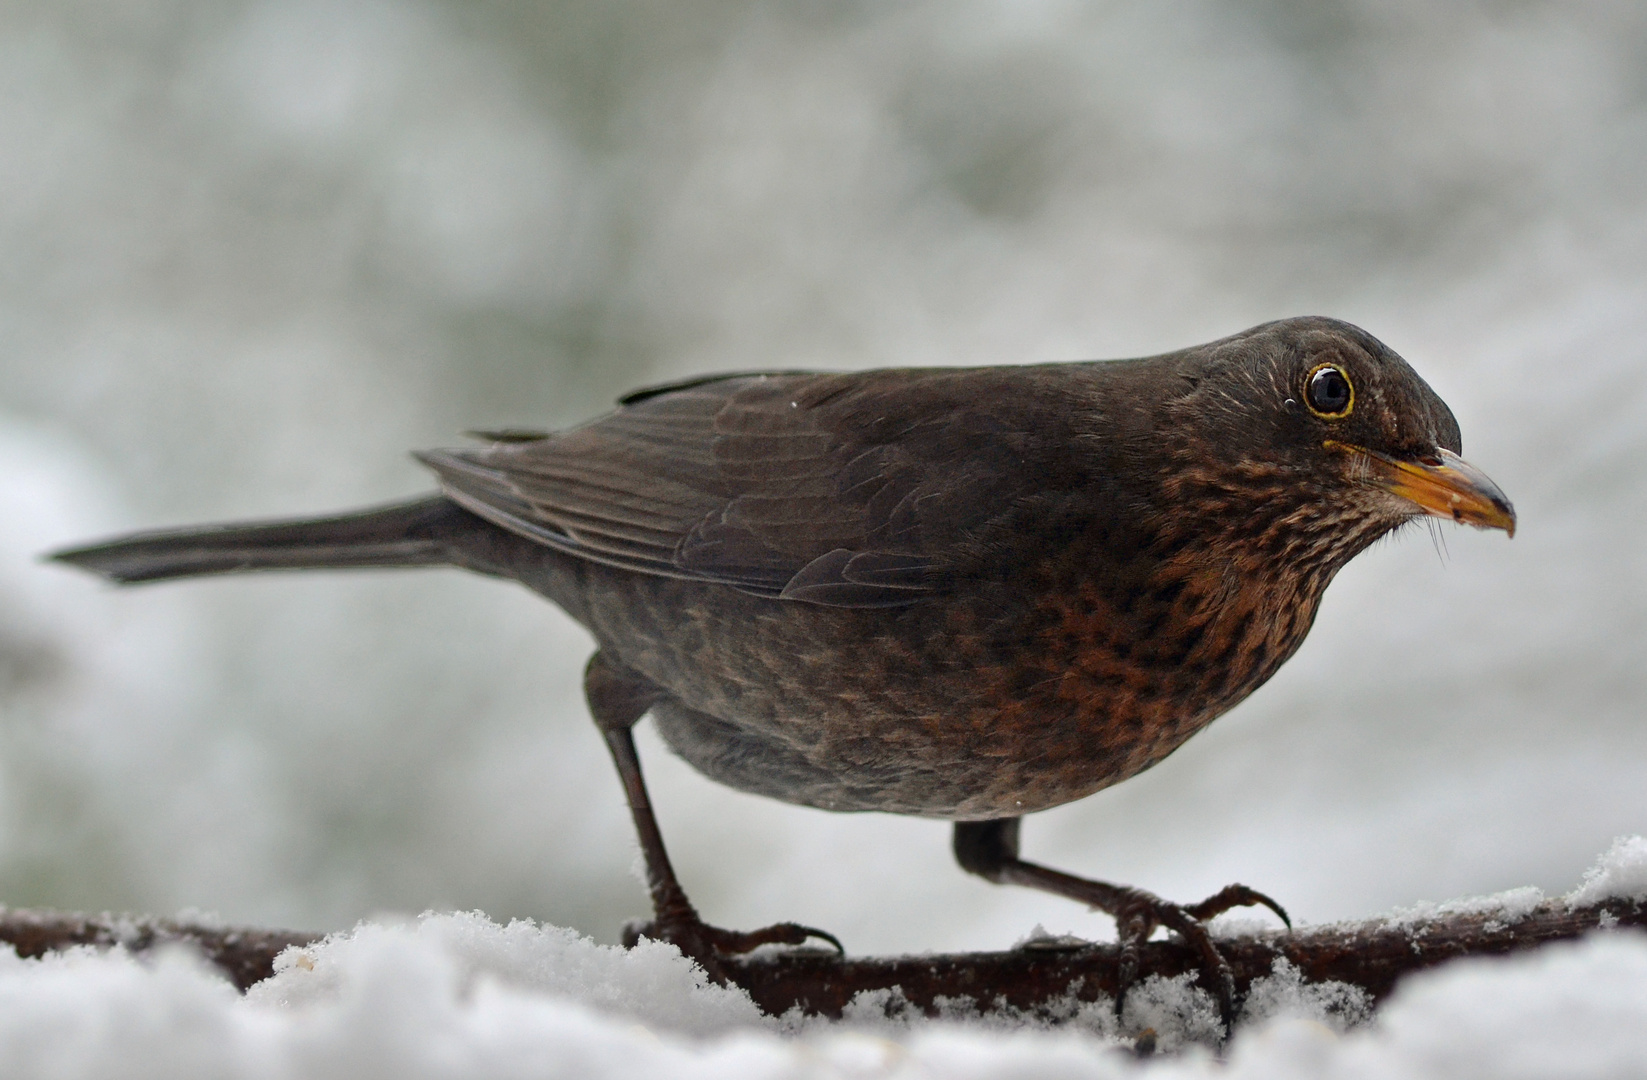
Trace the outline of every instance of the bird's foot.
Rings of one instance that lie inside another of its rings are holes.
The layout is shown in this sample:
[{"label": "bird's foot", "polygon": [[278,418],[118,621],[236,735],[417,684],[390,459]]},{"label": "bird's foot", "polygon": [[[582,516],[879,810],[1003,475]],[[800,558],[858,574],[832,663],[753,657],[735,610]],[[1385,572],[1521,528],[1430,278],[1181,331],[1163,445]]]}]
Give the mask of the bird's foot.
[{"label": "bird's foot", "polygon": [[801,945],[812,939],[823,940],[844,956],[844,947],[835,936],[823,930],[794,923],[781,923],[751,931],[728,930],[705,923],[693,912],[643,922],[638,920],[625,925],[621,938],[625,947],[633,947],[642,938],[664,941],[674,945],[686,956],[698,963],[713,980],[724,985],[731,982],[722,959],[726,957],[744,954],[764,945]]},{"label": "bird's foot", "polygon": [[1231,1031],[1235,1016],[1235,983],[1232,969],[1211,938],[1206,923],[1223,912],[1242,906],[1266,906],[1290,928],[1291,920],[1283,908],[1270,897],[1246,886],[1235,884],[1194,905],[1176,905],[1144,890],[1128,888],[1113,914],[1116,919],[1120,946],[1115,1005],[1118,1016],[1126,993],[1138,974],[1141,947],[1159,925],[1176,933],[1200,954],[1200,971],[1217,996],[1226,1036]]}]

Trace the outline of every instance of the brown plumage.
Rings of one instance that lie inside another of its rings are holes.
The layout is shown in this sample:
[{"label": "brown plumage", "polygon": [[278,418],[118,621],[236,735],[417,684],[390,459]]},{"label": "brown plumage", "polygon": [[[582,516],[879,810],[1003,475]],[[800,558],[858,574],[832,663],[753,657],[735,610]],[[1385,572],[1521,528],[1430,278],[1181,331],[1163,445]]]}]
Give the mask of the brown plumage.
[{"label": "brown plumage", "polygon": [[[342,518],[137,536],[56,556],[123,582],[277,567],[451,564],[519,580],[555,601],[592,632],[600,648],[587,676],[590,702],[624,776],[651,871],[656,918],[644,931],[674,940],[716,972],[716,953],[811,933],[788,925],[741,936],[702,925],[675,881],[646,802],[628,728],[649,710],[668,745],[705,774],[739,789],[833,810],[880,810],[956,820],[956,854],[969,871],[1058,891],[1112,912],[1134,946],[1158,921],[1188,935],[1217,970],[1222,967],[1199,921],[1235,903],[1274,903],[1239,886],[1192,909],[1048,870],[1017,858],[1018,816],[1088,795],[1154,764],[1265,681],[1299,646],[1334,573],[1375,539],[1424,512],[1513,531],[1513,510],[1491,482],[1459,460],[1459,429],[1447,408],[1400,357],[1359,329],[1330,319],[1291,319],[1178,353],[1131,361],[1014,367],[727,375],[634,393],[609,415],[559,434],[499,433],[486,446],[418,455],[441,477],[443,496]],[[1218,986],[1229,1009],[1227,968]]]}]

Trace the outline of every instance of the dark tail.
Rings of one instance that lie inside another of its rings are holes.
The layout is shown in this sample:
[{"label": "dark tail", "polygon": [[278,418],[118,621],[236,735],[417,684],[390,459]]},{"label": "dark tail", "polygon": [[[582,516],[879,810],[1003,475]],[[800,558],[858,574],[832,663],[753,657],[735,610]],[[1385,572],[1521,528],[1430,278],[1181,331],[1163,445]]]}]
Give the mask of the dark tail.
[{"label": "dark tail", "polygon": [[323,519],[209,526],[185,530],[140,533],[92,546],[53,552],[49,558],[87,569],[121,584],[257,570],[448,565],[467,561],[455,556],[453,541],[486,525],[441,495],[417,501]]}]

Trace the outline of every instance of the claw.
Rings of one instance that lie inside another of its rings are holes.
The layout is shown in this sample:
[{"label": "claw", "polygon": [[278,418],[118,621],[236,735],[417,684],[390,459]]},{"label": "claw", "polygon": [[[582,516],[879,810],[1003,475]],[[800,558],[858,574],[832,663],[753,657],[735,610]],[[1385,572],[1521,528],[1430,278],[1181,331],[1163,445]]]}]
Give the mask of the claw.
[{"label": "claw", "polygon": [[752,931],[733,931],[709,925],[694,917],[678,917],[665,922],[636,920],[625,924],[621,939],[626,948],[632,948],[642,937],[672,943],[686,956],[697,962],[714,981],[725,985],[731,981],[720,958],[747,953],[766,944],[801,945],[813,937],[827,942],[844,957],[844,947],[838,938],[823,930],[794,923],[781,923]]},{"label": "claw", "polygon": [[1216,994],[1226,1039],[1232,1030],[1236,1014],[1236,987],[1233,971],[1211,938],[1205,922],[1233,908],[1244,906],[1263,906],[1275,913],[1290,929],[1291,923],[1284,909],[1271,898],[1246,886],[1237,884],[1228,886],[1216,894],[1194,905],[1177,905],[1142,890],[1128,890],[1125,904],[1117,914],[1117,928],[1120,941],[1117,975],[1116,1014],[1120,1015],[1122,1003],[1136,976],[1139,964],[1139,948],[1159,924],[1174,932],[1199,953],[1202,974]]},{"label": "claw", "polygon": [[1119,945],[1115,1005],[1116,1016],[1120,1017],[1126,994],[1136,979],[1140,961],[1139,948],[1147,940],[1158,924],[1155,907],[1164,903],[1150,894],[1134,891],[1131,905],[1116,916]]},{"label": "claw", "polygon": [[794,924],[784,924],[794,926],[804,932],[804,936],[800,942],[794,944],[802,944],[808,938],[816,938],[826,942],[841,956],[845,956],[844,946],[835,935],[817,928]]},{"label": "claw", "polygon": [[1199,969],[1204,982],[1217,994],[1226,1037],[1236,1014],[1236,987],[1233,972],[1214,943],[1204,923],[1217,915],[1236,906],[1265,906],[1291,927],[1290,919],[1280,905],[1267,896],[1243,885],[1232,885],[1195,905],[1175,905],[1145,891],[1079,877],[1019,858],[1019,817],[977,822],[957,822],[954,832],[954,850],[961,867],[993,882],[1028,886],[1076,900],[1116,918],[1118,941],[1115,1008],[1118,1014],[1139,969],[1141,947],[1158,925],[1175,932],[1200,955]]},{"label": "claw", "polygon": [[705,927],[710,933],[717,951],[726,954],[742,954],[766,944],[801,945],[810,939],[815,938],[828,942],[840,956],[845,954],[844,946],[834,935],[817,928],[786,922],[747,932],[730,931],[712,927]]},{"label": "claw", "polygon": [[1281,905],[1267,895],[1244,885],[1232,884],[1197,904],[1184,907],[1185,911],[1200,921],[1206,921],[1236,907],[1247,906],[1260,906],[1270,909],[1291,930],[1292,924],[1289,916]]},{"label": "claw", "polygon": [[1200,968],[1204,979],[1209,982],[1218,1000],[1220,1015],[1226,1039],[1232,1030],[1235,1014],[1235,984],[1232,970],[1212,940],[1204,922],[1189,908],[1151,897],[1155,904],[1152,914],[1163,925],[1177,934],[1200,954]]}]

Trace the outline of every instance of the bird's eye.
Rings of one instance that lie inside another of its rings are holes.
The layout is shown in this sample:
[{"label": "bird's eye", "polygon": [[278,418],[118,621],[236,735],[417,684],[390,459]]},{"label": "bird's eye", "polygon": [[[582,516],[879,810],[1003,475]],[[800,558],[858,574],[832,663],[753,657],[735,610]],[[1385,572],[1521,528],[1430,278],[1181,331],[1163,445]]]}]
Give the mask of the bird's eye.
[{"label": "bird's eye", "polygon": [[1351,411],[1354,399],[1353,387],[1345,373],[1336,365],[1324,364],[1313,369],[1306,379],[1305,398],[1311,410],[1319,416],[1334,418],[1345,416]]}]

